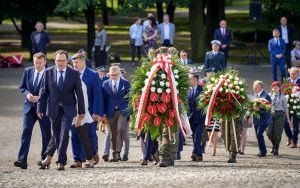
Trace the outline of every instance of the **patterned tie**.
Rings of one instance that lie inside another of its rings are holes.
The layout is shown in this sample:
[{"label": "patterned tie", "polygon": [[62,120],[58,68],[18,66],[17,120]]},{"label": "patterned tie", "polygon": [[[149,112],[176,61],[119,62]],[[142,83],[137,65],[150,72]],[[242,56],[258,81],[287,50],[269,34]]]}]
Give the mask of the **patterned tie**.
[{"label": "patterned tie", "polygon": [[62,91],[63,89],[64,82],[63,77],[63,72],[65,71],[59,71],[60,73],[60,75],[58,83],[59,90]]},{"label": "patterned tie", "polygon": [[37,91],[38,86],[39,76],[40,73],[38,71],[35,79],[34,82],[34,91]]},{"label": "patterned tie", "polygon": [[117,82],[115,80],[113,88],[113,92],[114,94],[117,93]]}]

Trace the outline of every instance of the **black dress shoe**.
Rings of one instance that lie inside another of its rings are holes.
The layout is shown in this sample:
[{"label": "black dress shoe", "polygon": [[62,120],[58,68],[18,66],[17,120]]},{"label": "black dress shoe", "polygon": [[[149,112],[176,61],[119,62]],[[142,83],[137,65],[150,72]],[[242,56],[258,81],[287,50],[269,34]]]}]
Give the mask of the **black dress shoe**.
[{"label": "black dress shoe", "polygon": [[108,162],[109,160],[109,155],[103,155],[102,158],[105,162]]},{"label": "black dress shoe", "polygon": [[61,164],[58,164],[57,170],[60,171],[65,170],[65,165]]},{"label": "black dress shoe", "polygon": [[50,169],[50,164],[52,163],[45,164],[41,162],[39,166],[41,167],[39,168],[44,170],[45,169]]},{"label": "black dress shoe", "polygon": [[37,164],[38,166],[42,166],[42,161],[38,161]]},{"label": "black dress shoe", "polygon": [[229,163],[236,163],[236,159],[235,158],[231,158],[226,162]]},{"label": "black dress shoe", "polygon": [[273,152],[273,156],[275,156],[275,157],[279,155],[277,150],[274,150]]},{"label": "black dress shoe", "polygon": [[191,157],[192,161],[196,161],[196,157],[193,153]]},{"label": "black dress shoe", "polygon": [[261,154],[257,154],[257,157],[266,157],[266,154],[265,154],[259,153]]},{"label": "black dress shoe", "polygon": [[128,161],[128,156],[127,155],[123,155],[123,158],[122,156],[121,161]]},{"label": "black dress shoe", "polygon": [[177,154],[176,160],[181,160],[181,155],[182,154],[178,153]]},{"label": "black dress shoe", "polygon": [[18,167],[22,169],[27,169],[28,165],[27,166],[27,162],[23,161],[15,161],[14,164],[15,167]]},{"label": "black dress shoe", "polygon": [[159,167],[167,167],[168,166],[166,162],[161,162],[163,161],[159,162]]}]

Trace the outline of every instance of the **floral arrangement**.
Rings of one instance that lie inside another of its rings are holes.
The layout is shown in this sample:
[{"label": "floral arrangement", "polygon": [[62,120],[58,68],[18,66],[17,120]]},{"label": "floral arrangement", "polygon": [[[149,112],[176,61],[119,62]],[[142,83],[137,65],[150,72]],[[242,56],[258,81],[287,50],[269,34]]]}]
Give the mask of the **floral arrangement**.
[{"label": "floral arrangement", "polygon": [[267,100],[263,98],[256,98],[250,101],[249,102],[248,107],[249,105],[248,111],[249,111],[251,115],[252,113],[254,117],[259,118],[260,118],[260,116],[259,111],[263,110],[264,111],[270,111],[272,108],[272,104]]},{"label": "floral arrangement", "polygon": [[204,91],[202,95],[200,95],[200,99],[198,103],[199,108],[204,109],[205,113],[207,114],[205,124],[208,125],[212,116],[219,118],[225,118],[230,119],[244,112],[244,107],[248,100],[248,96],[246,92],[246,85],[244,79],[240,78],[237,71],[233,70],[226,70],[226,71],[218,73],[214,75],[209,78],[207,83],[204,87]]},{"label": "floral arrangement", "polygon": [[291,83],[284,83],[282,87],[282,92],[286,97],[288,104],[289,112],[291,115],[295,115],[299,117],[300,117],[300,87]]},{"label": "floral arrangement", "polygon": [[177,55],[177,50],[174,48],[168,48],[162,47],[157,50],[154,59],[148,59],[142,63],[141,67],[137,68],[134,75],[132,90],[130,94],[131,96],[130,107],[132,115],[132,127],[140,130],[149,131],[152,139],[157,138],[165,125],[170,131],[174,133],[178,131],[178,126],[182,125],[179,117],[181,112],[186,105],[184,101],[180,100],[186,98],[189,85],[188,84],[188,72],[187,67],[181,64]]}]

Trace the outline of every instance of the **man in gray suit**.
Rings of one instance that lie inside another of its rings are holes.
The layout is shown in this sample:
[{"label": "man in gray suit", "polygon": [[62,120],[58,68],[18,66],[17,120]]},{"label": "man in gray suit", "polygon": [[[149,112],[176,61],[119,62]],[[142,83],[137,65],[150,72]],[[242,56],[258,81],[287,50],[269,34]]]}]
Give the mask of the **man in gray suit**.
[{"label": "man in gray suit", "polygon": [[169,15],[167,14],[165,14],[163,18],[163,23],[159,24],[158,27],[158,31],[159,33],[160,39],[162,46],[171,47],[172,47],[174,43],[173,43],[175,32],[175,26],[174,24],[169,22]]}]

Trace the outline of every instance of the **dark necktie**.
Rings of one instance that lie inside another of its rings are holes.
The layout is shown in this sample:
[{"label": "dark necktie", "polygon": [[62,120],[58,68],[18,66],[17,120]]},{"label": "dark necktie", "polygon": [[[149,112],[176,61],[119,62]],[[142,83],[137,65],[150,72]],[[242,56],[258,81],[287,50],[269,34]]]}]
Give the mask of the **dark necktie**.
[{"label": "dark necktie", "polygon": [[63,72],[65,71],[59,71],[60,73],[60,75],[58,83],[59,90],[62,91],[63,89],[64,82],[63,77]]},{"label": "dark necktie", "polygon": [[39,74],[40,74],[38,71],[35,79],[34,82],[34,91],[37,91],[38,86]]}]

